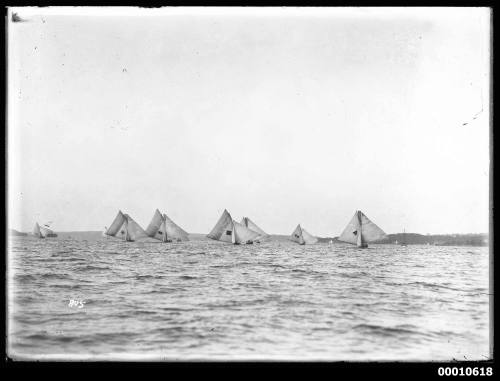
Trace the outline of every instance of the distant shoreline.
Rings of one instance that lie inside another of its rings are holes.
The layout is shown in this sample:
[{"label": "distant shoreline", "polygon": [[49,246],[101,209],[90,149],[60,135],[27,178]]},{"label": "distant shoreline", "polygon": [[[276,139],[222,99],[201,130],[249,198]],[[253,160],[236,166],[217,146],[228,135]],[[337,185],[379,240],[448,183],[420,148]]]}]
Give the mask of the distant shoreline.
[{"label": "distant shoreline", "polygon": [[[423,245],[446,246],[489,246],[489,237],[487,233],[453,234],[430,234],[426,235],[415,233],[396,233],[394,234],[388,234],[387,237],[374,243],[381,244],[393,244],[397,245],[403,243],[410,245]],[[103,231],[57,231],[60,238],[67,238],[75,236],[85,239],[100,237]],[[331,242],[341,244],[342,242],[338,241],[337,237],[317,237],[320,242],[327,243]],[[29,236],[30,234],[25,232],[21,232],[14,229],[9,229],[9,236]],[[271,234],[271,236],[281,240],[285,240],[290,236],[279,234]],[[199,233],[190,233],[189,235],[193,237],[203,238],[207,234]]]}]

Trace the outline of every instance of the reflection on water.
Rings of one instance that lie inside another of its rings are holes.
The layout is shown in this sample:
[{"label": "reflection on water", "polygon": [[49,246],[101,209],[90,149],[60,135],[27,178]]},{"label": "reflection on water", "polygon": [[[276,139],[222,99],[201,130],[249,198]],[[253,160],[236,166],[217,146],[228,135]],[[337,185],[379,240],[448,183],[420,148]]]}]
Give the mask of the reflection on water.
[{"label": "reflection on water", "polygon": [[488,248],[374,245],[363,251],[350,246],[322,244],[301,246],[285,241],[273,241],[247,246],[238,246],[202,239],[173,244],[151,243],[125,243],[103,238],[94,240],[58,239],[37,240],[29,237],[14,237],[11,243],[8,279],[9,295],[9,356],[16,358],[135,359],[159,360],[192,359],[233,360],[256,359],[327,360],[417,360],[489,359],[489,329]]}]

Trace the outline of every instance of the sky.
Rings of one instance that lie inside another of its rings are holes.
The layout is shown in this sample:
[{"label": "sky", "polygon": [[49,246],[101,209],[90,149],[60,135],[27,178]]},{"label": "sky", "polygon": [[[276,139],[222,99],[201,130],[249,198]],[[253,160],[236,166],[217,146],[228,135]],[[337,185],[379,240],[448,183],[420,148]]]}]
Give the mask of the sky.
[{"label": "sky", "polygon": [[8,20],[8,207],[10,228],[31,232],[34,222],[49,223],[55,231],[103,230],[121,209],[145,228],[157,208],[190,233],[208,233],[226,208],[238,222],[245,215],[270,234],[291,234],[298,223],[316,236],[338,236],[358,209],[387,233],[412,232],[424,234],[488,232],[489,207],[489,161],[490,11],[485,8],[173,8],[151,9],[125,8],[11,8],[23,21],[14,23]]}]

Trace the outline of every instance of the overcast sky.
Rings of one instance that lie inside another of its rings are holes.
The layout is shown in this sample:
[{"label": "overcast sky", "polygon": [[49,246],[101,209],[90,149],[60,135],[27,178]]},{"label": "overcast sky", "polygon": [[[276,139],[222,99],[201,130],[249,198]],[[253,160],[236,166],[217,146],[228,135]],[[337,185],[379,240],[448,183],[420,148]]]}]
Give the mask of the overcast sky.
[{"label": "overcast sky", "polygon": [[100,230],[109,225],[120,208],[145,228],[157,207],[190,233],[208,233],[226,207],[235,220],[247,215],[268,233],[291,234],[298,222],[311,233],[320,236],[338,236],[358,208],[386,232],[447,233],[488,232],[489,145],[489,11],[483,8],[377,9],[364,8],[308,9],[204,9],[200,8],[78,10],[11,8],[24,21],[8,24],[8,95],[9,226],[28,232],[35,222],[51,222],[55,231]]}]

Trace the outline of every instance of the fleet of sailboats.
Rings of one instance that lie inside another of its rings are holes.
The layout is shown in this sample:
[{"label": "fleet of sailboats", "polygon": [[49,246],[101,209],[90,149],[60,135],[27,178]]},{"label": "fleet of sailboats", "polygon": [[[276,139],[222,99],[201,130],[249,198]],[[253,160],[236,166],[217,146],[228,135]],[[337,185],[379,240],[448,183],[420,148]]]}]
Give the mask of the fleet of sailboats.
[{"label": "fleet of sailboats", "polygon": [[223,213],[207,237],[211,239],[234,244],[252,244],[260,238],[261,233],[254,231],[243,224],[235,221],[226,209],[224,209]]},{"label": "fleet of sailboats", "polygon": [[[145,230],[129,215],[120,210],[109,228],[105,228],[102,235],[106,237],[113,237],[128,242],[132,242],[142,239],[154,239],[165,243],[189,241],[189,234],[157,208],[149,224]],[[238,245],[258,243],[262,240],[271,236],[267,233],[248,217],[244,216],[240,222],[235,221],[225,208],[222,214],[210,232],[207,237],[214,240]],[[379,241],[386,237],[386,233],[374,223],[361,211],[357,210],[352,218],[337,240],[355,245],[359,248],[367,248],[369,243]],[[308,232],[299,224],[292,233],[289,239],[301,245],[318,243],[319,239]],[[50,229],[48,224],[41,226],[36,222],[33,231],[33,235],[38,238],[57,237],[56,233]],[[402,245],[406,245],[404,230]],[[334,242],[330,238],[329,245]]]}]

